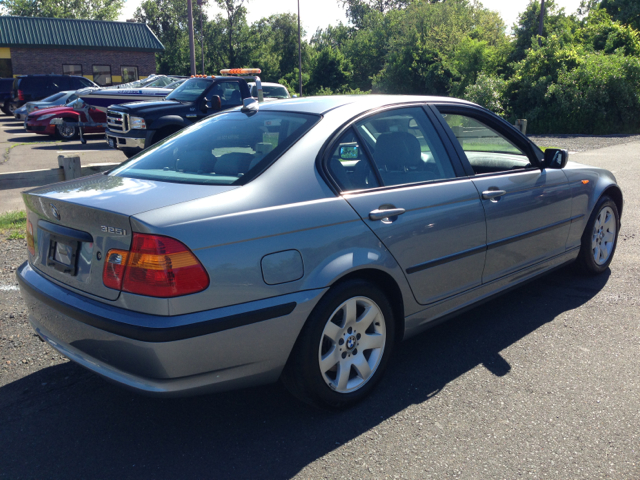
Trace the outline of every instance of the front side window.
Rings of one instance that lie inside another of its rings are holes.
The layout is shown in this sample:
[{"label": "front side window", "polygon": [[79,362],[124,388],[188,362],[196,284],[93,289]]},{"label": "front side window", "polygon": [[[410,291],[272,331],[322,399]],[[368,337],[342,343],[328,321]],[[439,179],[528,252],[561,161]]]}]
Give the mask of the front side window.
[{"label": "front side window", "polygon": [[73,64],[67,64],[63,65],[63,74],[66,75],[70,75],[81,76],[82,74],[82,67],[81,65]]},{"label": "front side window", "polygon": [[122,83],[126,83],[138,80],[138,68],[134,66],[122,66],[121,71]]},{"label": "front side window", "polygon": [[315,124],[321,117],[314,115],[264,111],[249,115],[239,112],[224,113],[210,117],[151,147],[116,170],[112,174],[117,176],[183,183],[217,185],[241,185],[247,183],[266,168]]},{"label": "front side window", "polygon": [[453,132],[473,169],[475,174],[491,173],[515,170],[531,167],[528,157],[523,151],[504,136],[479,120],[466,115],[443,113],[442,116]]},{"label": "front side window", "polygon": [[384,185],[388,186],[454,178],[456,175],[448,156],[434,128],[422,108],[415,107],[392,110],[369,117],[357,123],[355,127],[372,155],[372,160]]},{"label": "front side window", "polygon": [[110,66],[98,65],[93,65],[93,72],[94,82],[99,85],[104,86],[112,84],[111,71]]}]

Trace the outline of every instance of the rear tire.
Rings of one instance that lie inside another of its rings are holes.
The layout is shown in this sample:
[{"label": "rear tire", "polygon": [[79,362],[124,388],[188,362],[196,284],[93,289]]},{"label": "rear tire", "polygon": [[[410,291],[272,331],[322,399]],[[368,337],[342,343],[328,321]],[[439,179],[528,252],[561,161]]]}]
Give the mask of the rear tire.
[{"label": "rear tire", "polygon": [[9,116],[13,115],[12,114],[8,108],[7,106],[4,106],[0,108],[5,115]]},{"label": "rear tire", "polygon": [[617,244],[618,233],[620,228],[620,219],[617,206],[611,198],[605,195],[597,203],[588,221],[582,237],[580,252],[576,262],[578,269],[583,273],[594,275],[604,272],[609,266],[613,258]]},{"label": "rear tire", "polygon": [[15,116],[15,112],[19,107],[12,103],[9,103],[7,107],[8,111],[11,116]]},{"label": "rear tire", "polygon": [[395,322],[389,300],[379,288],[362,280],[351,280],[332,287],[316,306],[305,324],[291,353],[282,375],[283,384],[294,396],[311,405],[322,408],[346,408],[364,399],[374,388],[383,375],[395,342]]},{"label": "rear tire", "polygon": [[140,152],[140,150],[134,149],[121,149],[121,150],[127,158],[131,158],[135,155]]}]

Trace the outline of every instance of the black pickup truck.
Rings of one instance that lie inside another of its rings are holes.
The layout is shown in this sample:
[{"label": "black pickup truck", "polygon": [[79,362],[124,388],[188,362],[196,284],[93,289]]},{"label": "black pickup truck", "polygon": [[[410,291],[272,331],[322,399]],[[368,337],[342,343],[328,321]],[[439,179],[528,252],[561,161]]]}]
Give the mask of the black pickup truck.
[{"label": "black pickup truck", "polygon": [[107,119],[106,140],[112,148],[118,148],[129,157],[189,125],[207,116],[222,110],[243,105],[243,99],[252,97],[246,79],[231,76],[209,77],[202,76],[189,79],[160,101],[138,102],[110,106],[107,111]]}]

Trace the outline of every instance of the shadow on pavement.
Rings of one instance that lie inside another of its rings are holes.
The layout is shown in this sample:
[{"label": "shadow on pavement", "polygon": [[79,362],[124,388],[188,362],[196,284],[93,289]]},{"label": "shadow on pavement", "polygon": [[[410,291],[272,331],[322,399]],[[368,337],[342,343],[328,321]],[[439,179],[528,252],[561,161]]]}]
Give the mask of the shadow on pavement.
[{"label": "shadow on pavement", "polygon": [[314,461],[412,405],[428,401],[449,383],[480,364],[498,376],[507,375],[512,368],[499,353],[566,311],[574,309],[590,300],[607,284],[609,272],[597,277],[581,277],[564,268],[534,281],[409,340],[398,347],[383,380],[373,395],[357,406],[345,412],[327,412],[315,410],[302,405],[278,385],[186,399],[156,399],[139,396],[107,383],[72,363],[46,368],[0,389],[0,450],[3,454],[1,477],[93,478],[289,478]]},{"label": "shadow on pavement", "polygon": [[[78,140],[64,141],[57,143],[54,145],[47,145],[35,147],[32,149],[37,150],[76,150],[80,151],[88,149],[93,150],[113,150],[104,140],[104,134],[88,134],[84,136],[88,144],[83,144]],[[88,143],[90,142],[96,142],[94,143]]]}]

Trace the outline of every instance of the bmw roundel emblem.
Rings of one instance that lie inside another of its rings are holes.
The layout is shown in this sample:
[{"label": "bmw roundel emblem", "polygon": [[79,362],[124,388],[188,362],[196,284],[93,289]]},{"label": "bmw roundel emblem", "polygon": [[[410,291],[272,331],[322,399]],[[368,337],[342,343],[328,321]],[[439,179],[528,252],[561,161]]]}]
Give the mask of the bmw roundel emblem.
[{"label": "bmw roundel emblem", "polygon": [[52,215],[58,220],[62,219],[56,207],[52,204],[50,204]]},{"label": "bmw roundel emblem", "polygon": [[356,339],[353,335],[349,337],[346,342],[346,345],[348,349],[352,349],[355,345],[356,343]]}]

